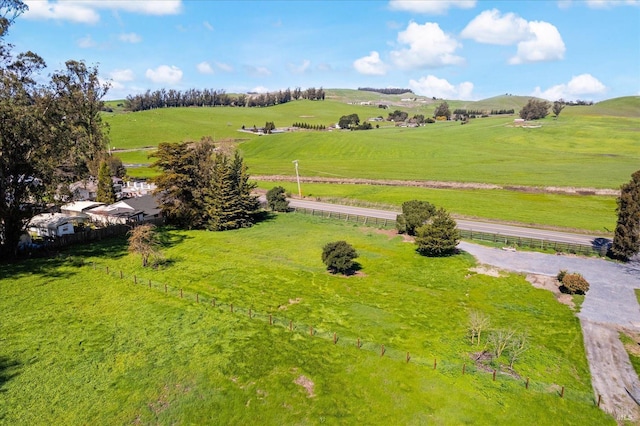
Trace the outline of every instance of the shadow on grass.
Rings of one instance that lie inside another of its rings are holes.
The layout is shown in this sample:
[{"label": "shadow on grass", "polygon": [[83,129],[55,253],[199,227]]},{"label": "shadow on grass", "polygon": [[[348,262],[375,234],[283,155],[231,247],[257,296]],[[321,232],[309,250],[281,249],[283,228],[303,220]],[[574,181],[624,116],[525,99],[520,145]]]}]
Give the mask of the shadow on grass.
[{"label": "shadow on grass", "polygon": [[274,221],[277,217],[277,214],[273,212],[265,210],[263,210],[251,215],[254,219],[256,224],[262,223],[266,223]]},{"label": "shadow on grass", "polygon": [[4,388],[5,384],[13,378],[19,374],[19,368],[21,364],[16,361],[4,356],[0,356],[0,392],[7,392]]},{"label": "shadow on grass", "polygon": [[180,233],[180,230],[174,227],[170,226],[165,226],[157,229],[157,233],[158,239],[162,248],[169,248],[180,244],[187,239],[192,239],[193,237]]}]

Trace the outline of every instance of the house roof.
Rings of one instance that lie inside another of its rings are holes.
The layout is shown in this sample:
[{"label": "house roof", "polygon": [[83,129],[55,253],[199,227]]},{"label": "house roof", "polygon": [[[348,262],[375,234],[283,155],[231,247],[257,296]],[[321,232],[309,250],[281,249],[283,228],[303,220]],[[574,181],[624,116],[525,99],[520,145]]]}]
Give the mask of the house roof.
[{"label": "house roof", "polygon": [[89,212],[93,214],[98,214],[106,216],[129,218],[137,216],[141,214],[145,216],[154,216],[160,214],[160,209],[158,206],[157,199],[152,195],[146,195],[141,197],[126,199],[117,202],[110,205],[102,205],[92,209]]},{"label": "house roof", "polygon": [[105,204],[93,201],[75,201],[62,206],[61,205],[61,210],[73,212],[82,212]]},{"label": "house roof", "polygon": [[45,213],[34,216],[29,223],[29,227],[42,228],[54,229],[60,226],[70,223],[74,220],[78,220],[76,218],[59,213]]}]

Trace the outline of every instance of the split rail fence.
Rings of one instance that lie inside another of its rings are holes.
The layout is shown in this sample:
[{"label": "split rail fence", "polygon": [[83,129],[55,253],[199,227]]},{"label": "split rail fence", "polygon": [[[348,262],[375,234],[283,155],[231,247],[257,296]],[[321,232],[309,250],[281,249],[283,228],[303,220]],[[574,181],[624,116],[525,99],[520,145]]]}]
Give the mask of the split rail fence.
[{"label": "split rail fence", "polygon": [[132,284],[163,293],[168,296],[182,299],[186,302],[198,304],[206,309],[216,309],[232,315],[241,315],[253,320],[260,321],[270,326],[283,328],[289,332],[314,338],[320,338],[336,346],[356,348],[382,358],[388,358],[399,362],[415,364],[448,376],[471,375],[506,384],[518,385],[537,393],[556,396],[577,402],[600,406],[603,400],[599,394],[596,399],[592,393],[570,389],[558,384],[541,382],[518,376],[487,365],[476,364],[470,357],[468,362],[453,362],[410,352],[357,337],[339,334],[331,330],[281,316],[282,312],[264,312],[256,310],[252,307],[241,306],[228,300],[222,300],[212,295],[201,294],[134,275],[126,274],[109,266],[92,263],[90,267],[104,272],[110,277],[128,281]]}]

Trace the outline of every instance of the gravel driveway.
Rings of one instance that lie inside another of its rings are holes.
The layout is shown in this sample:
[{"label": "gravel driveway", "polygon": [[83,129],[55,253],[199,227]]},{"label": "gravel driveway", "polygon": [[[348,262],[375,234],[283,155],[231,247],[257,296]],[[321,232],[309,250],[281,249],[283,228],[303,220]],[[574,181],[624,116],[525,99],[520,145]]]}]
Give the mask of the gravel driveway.
[{"label": "gravel driveway", "polygon": [[618,337],[617,330],[624,328],[640,333],[640,309],[633,289],[640,289],[640,264],[620,264],[600,259],[561,255],[552,255],[533,252],[512,252],[463,242],[457,247],[475,256],[479,263],[490,265],[509,271],[556,276],[560,270],[581,273],[591,285],[579,314],[595,394],[602,396],[601,407],[619,420],[640,420],[640,408],[629,395],[628,391],[639,397],[635,392],[640,392],[640,382],[631,365],[627,354]]}]

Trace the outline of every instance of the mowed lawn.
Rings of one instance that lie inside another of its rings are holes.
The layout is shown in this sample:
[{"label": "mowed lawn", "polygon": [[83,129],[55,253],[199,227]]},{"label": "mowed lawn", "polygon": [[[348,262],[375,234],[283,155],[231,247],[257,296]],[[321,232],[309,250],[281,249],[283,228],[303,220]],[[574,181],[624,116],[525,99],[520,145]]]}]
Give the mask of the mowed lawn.
[{"label": "mowed lawn", "polygon": [[[276,216],[249,229],[219,233],[164,229],[163,234],[165,261],[159,269],[142,268],[139,257],[127,253],[124,239],[115,239],[65,252],[55,258],[2,266],[0,310],[0,422],[7,424],[115,424],[127,423],[292,424],[557,424],[615,424],[595,406],[579,323],[569,308],[556,302],[551,293],[534,288],[517,274],[498,278],[470,272],[474,260],[465,253],[441,260],[417,256],[413,245],[383,231],[289,213]],[[516,376],[498,373],[495,383],[490,373],[478,370],[470,356],[484,347],[470,344],[467,333],[469,311],[478,310],[490,316],[492,329],[512,328],[528,333],[530,348],[514,365]],[[324,244],[343,238],[359,250],[360,273],[345,278],[328,274],[319,258]],[[530,389],[524,387],[525,377],[530,377]]]}]

